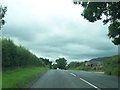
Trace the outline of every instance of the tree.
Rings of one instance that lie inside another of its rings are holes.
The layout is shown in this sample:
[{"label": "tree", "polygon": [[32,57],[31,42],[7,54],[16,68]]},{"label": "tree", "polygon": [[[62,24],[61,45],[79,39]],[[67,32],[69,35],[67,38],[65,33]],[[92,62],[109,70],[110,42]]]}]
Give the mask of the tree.
[{"label": "tree", "polygon": [[14,65],[16,65],[15,57],[17,50],[16,52],[16,47],[13,42],[9,39],[7,39],[9,40],[5,39],[3,40],[2,41],[2,63],[3,67],[14,67]]},{"label": "tree", "polygon": [[53,69],[57,69],[57,64],[53,64],[52,67]]},{"label": "tree", "polygon": [[62,69],[66,69],[67,60],[64,58],[58,58],[60,59],[56,59],[57,67],[57,68]]},{"label": "tree", "polygon": [[41,57],[40,56],[40,60],[42,60],[46,66],[47,65],[51,70],[52,62],[51,60],[50,62],[48,58],[47,60],[45,57],[45,59]]},{"label": "tree", "polygon": [[50,70],[52,67],[52,61],[49,61]]},{"label": "tree", "polygon": [[7,10],[7,7],[2,7],[0,4],[0,31],[3,24],[4,25],[5,24],[5,20],[3,19]]},{"label": "tree", "polygon": [[[91,22],[94,22],[98,20],[102,20],[103,18],[103,21],[104,25],[108,23],[109,21],[110,25],[108,29],[110,30],[109,31],[108,35],[111,40],[112,38],[112,42],[116,45],[119,45],[120,43],[120,1],[118,2],[82,2],[80,3],[84,9],[82,14],[81,15],[86,19]],[[104,15],[106,17],[101,17]],[[76,4],[75,2],[74,4]]]}]

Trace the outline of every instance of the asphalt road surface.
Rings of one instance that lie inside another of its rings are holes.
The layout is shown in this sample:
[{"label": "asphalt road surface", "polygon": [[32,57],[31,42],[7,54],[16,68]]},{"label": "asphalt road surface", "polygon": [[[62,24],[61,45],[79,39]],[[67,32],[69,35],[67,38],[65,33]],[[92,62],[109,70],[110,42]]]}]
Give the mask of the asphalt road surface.
[{"label": "asphalt road surface", "polygon": [[118,77],[112,76],[104,75],[104,73],[90,72],[83,71],[71,70],[50,70],[43,75],[33,84],[31,88],[92,88],[96,90],[101,90],[101,88],[118,88]]}]

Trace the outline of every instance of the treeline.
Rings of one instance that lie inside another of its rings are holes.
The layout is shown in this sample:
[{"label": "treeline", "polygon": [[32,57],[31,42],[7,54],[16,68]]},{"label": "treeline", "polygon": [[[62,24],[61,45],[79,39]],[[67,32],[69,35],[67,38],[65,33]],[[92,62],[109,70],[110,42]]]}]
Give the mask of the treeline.
[{"label": "treeline", "polygon": [[49,59],[40,57],[40,60],[42,60],[46,66],[47,67],[51,69],[52,67],[52,61],[49,61]]},{"label": "treeline", "polygon": [[85,62],[70,62],[67,67],[67,69],[76,70],[87,70],[85,66]]},{"label": "treeline", "polygon": [[14,44],[12,40],[4,38],[3,40],[2,38],[2,67],[5,68],[21,67],[26,66],[45,66],[44,62],[39,58],[28,50],[22,46],[18,46]]}]

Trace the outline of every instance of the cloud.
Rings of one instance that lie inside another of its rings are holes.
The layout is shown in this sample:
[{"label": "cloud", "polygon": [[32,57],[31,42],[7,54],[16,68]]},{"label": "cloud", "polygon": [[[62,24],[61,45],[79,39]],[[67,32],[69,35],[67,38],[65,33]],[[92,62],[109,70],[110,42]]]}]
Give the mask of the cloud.
[{"label": "cloud", "polygon": [[114,46],[110,40],[107,36],[107,33],[108,25],[103,25],[102,21],[98,21],[94,23],[91,23],[84,19],[80,14],[81,14],[83,9],[82,7],[78,5],[74,5],[71,0],[19,0],[11,0],[9,1],[2,1],[3,3],[7,5],[8,9],[6,17],[7,22],[4,28],[3,32],[3,36],[13,39],[16,44],[21,45],[22,45],[27,48],[38,56],[41,57],[45,57],[49,58],[54,61],[56,58],[61,57],[66,57],[69,61],[69,62],[73,60],[83,60],[90,59],[96,57],[109,56],[117,54],[117,46]]}]

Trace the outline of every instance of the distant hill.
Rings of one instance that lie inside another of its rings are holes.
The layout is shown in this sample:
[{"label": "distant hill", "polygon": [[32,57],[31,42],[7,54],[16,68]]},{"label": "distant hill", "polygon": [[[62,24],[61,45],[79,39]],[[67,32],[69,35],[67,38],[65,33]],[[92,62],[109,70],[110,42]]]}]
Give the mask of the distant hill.
[{"label": "distant hill", "polygon": [[92,65],[90,64],[97,65],[104,65],[102,64],[113,57],[111,56],[109,57],[102,57],[94,58],[89,61],[86,62],[86,65]]},{"label": "distant hill", "polygon": [[112,56],[108,57],[100,57],[91,59],[89,62],[102,62],[102,63],[110,59]]}]

